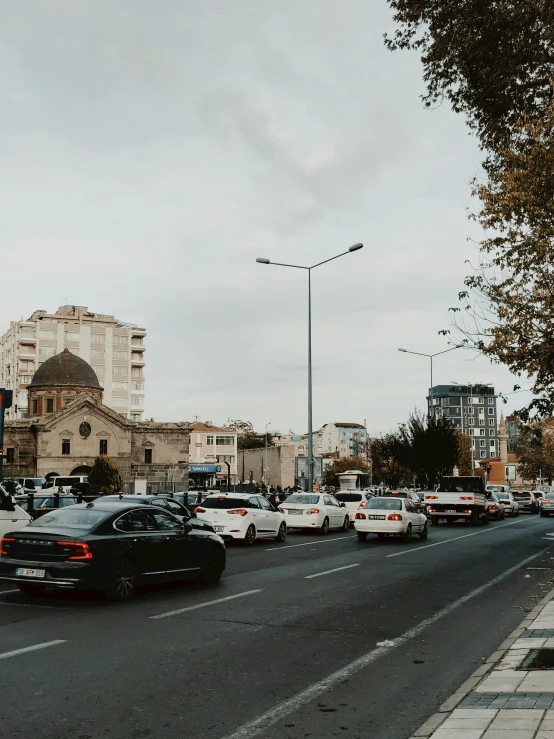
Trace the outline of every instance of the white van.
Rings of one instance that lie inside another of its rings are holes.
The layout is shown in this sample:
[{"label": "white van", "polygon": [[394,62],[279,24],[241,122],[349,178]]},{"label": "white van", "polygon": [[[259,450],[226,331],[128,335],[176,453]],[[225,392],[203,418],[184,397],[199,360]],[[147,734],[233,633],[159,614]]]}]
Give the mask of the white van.
[{"label": "white van", "polygon": [[0,538],[4,536],[9,532],[19,530],[28,524],[32,517],[20,508],[14,501],[13,497],[5,492],[0,484]]},{"label": "white van", "polygon": [[71,488],[77,483],[85,483],[89,480],[87,476],[64,476],[51,478],[43,485],[42,489],[51,489],[57,493],[60,486],[63,488],[63,492],[69,492]]}]

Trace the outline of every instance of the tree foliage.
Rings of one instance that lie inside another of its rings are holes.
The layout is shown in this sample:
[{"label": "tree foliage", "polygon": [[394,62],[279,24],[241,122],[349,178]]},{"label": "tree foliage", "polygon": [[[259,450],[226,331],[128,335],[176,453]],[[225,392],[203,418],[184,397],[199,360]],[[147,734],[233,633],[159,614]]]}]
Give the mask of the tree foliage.
[{"label": "tree foliage", "polygon": [[413,476],[409,467],[409,453],[404,442],[398,433],[388,433],[382,437],[371,439],[369,443],[369,452],[373,467],[373,480],[390,488],[396,488],[411,482]]},{"label": "tree foliage", "polygon": [[457,462],[458,474],[462,476],[470,476],[474,474],[474,470],[472,468],[472,458],[471,451],[472,439],[466,434],[460,431],[457,434],[458,451],[457,458]]},{"label": "tree foliage", "polygon": [[451,474],[458,461],[458,440],[456,431],[448,419],[441,417],[427,417],[417,413],[413,413],[406,424],[401,425],[399,432],[401,438],[408,452],[408,466],[413,472],[420,487],[431,489],[439,482],[441,476]]},{"label": "tree foliage", "polygon": [[121,492],[122,491],[123,483],[120,473],[116,465],[109,456],[101,455],[96,457],[94,464],[88,475],[88,482],[90,486],[91,493],[108,495]]},{"label": "tree foliage", "polygon": [[554,429],[543,422],[533,421],[520,427],[517,441],[515,447],[515,453],[519,456],[518,471],[520,476],[529,483],[541,478],[551,483],[554,478]]},{"label": "tree foliage", "polygon": [[267,446],[273,446],[273,439],[270,433],[264,434],[260,434],[255,431],[251,422],[238,420],[232,420],[230,418],[224,428],[237,433],[237,446],[238,450],[265,448],[267,441]]},{"label": "tree foliage", "polygon": [[323,476],[323,485],[338,487],[340,482],[336,476],[336,474],[350,470],[356,470],[367,473],[370,473],[370,467],[364,459],[360,457],[349,457],[345,458],[335,459],[332,464],[326,467]]}]

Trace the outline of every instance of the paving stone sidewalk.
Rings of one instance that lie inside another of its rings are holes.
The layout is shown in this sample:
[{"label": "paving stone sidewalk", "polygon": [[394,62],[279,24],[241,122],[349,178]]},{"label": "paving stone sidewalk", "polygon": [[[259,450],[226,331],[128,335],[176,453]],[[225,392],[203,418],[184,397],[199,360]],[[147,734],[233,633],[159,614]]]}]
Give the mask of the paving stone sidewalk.
[{"label": "paving stone sidewalk", "polygon": [[522,623],[499,648],[439,709],[430,719],[413,734],[413,739],[554,739],[554,669],[545,670],[535,669],[528,664],[536,650],[544,648],[554,650],[554,589],[529,614]]}]

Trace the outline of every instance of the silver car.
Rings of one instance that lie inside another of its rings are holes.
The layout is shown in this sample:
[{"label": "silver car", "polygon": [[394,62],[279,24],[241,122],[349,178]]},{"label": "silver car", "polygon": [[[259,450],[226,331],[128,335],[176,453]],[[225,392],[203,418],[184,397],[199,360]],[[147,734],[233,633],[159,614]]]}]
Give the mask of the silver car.
[{"label": "silver car", "polygon": [[507,516],[519,516],[519,505],[511,493],[500,492],[495,494],[500,503],[503,507]]}]

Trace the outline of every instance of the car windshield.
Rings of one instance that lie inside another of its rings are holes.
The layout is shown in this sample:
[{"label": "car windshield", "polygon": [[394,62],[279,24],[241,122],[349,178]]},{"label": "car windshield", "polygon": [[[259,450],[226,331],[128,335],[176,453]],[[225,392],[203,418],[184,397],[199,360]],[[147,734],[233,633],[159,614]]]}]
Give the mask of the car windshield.
[{"label": "car windshield", "polygon": [[287,504],[295,503],[299,504],[303,504],[312,505],[319,503],[320,495],[311,495],[293,494],[287,498]]},{"label": "car windshield", "polygon": [[247,499],[222,496],[216,497],[209,497],[205,499],[201,505],[205,508],[220,509],[246,508],[251,507]]},{"label": "car windshield", "polygon": [[345,493],[335,493],[334,498],[340,502],[360,502],[363,498],[361,494],[357,493],[349,493],[343,492]]},{"label": "car windshield", "polygon": [[32,527],[57,528],[66,528],[86,530],[90,530],[106,517],[106,512],[87,508],[78,508],[70,506],[65,508],[53,511],[39,518],[32,523]]},{"label": "car windshield", "polygon": [[402,501],[397,499],[383,497],[381,498],[376,498],[372,499],[365,504],[364,510],[372,509],[385,510],[402,510]]}]

